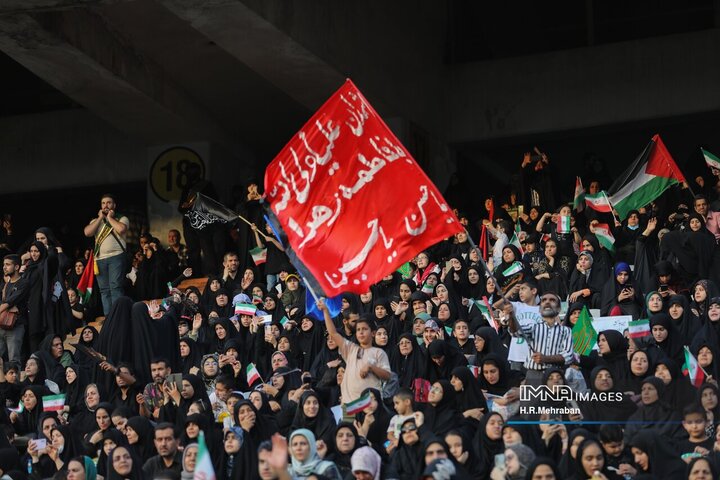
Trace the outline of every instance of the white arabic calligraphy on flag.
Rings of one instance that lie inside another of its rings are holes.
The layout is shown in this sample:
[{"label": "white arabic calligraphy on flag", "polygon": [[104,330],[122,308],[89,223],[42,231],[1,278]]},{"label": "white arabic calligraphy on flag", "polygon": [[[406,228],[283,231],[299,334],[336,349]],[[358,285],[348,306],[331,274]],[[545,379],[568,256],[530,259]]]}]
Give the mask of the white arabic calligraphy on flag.
[{"label": "white arabic calligraphy on flag", "polygon": [[463,229],[437,189],[351,81],[348,80],[315,114],[284,148],[267,168],[265,176],[266,200],[283,230],[294,253],[326,294],[332,296],[346,291],[362,293],[386,274],[393,271],[421,250]]}]

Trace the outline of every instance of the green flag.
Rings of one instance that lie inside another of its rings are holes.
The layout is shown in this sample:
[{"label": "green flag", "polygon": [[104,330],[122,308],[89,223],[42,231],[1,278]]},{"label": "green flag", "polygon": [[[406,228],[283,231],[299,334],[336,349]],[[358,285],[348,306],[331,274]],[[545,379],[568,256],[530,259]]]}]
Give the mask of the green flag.
[{"label": "green flag", "polygon": [[592,319],[586,306],[584,306],[575,324],[572,329],[573,344],[573,348],[575,352],[581,355],[588,355],[592,350],[596,342],[597,334],[592,324]]}]

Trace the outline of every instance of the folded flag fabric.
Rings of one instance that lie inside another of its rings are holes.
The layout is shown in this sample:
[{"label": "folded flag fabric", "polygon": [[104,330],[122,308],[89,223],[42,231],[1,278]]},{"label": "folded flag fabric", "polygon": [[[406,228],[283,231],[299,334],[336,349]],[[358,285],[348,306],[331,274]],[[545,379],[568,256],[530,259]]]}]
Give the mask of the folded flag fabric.
[{"label": "folded flag fabric", "polygon": [[629,337],[633,338],[641,338],[646,337],[650,335],[650,327],[648,319],[639,319],[641,320],[631,321],[628,324]]},{"label": "folded flag fabric", "polygon": [[249,363],[246,368],[246,372],[247,384],[251,387],[255,381],[262,379],[254,363]]},{"label": "folded flag fabric", "polygon": [[473,376],[477,379],[479,375],[479,367],[475,365],[467,365],[468,369],[472,372]]},{"label": "folded flag fabric", "polygon": [[524,253],[524,251],[517,235],[517,232],[514,232],[513,236],[510,240],[509,242],[510,244],[515,246],[519,251],[522,256]]},{"label": "folded flag fabric", "polygon": [[605,192],[600,192],[600,193],[592,195],[589,194],[585,195],[585,202],[588,206],[594,210],[601,212],[608,213],[612,213],[612,208],[609,200]]},{"label": "folded flag fabric", "polygon": [[355,400],[346,404],[346,411],[348,415],[354,415],[362,411],[366,408],[371,405],[371,398],[368,392],[366,394]]},{"label": "folded flag fabric", "polygon": [[[324,320],[324,317],[321,311],[317,308],[315,300],[309,290],[310,289],[306,289],[306,300],[305,304],[306,308],[306,314],[309,315],[317,320]],[[325,304],[327,307],[331,318],[334,318],[342,312],[342,294],[334,297],[325,298]]]},{"label": "folded flag fabric", "polygon": [[280,323],[284,328],[285,324],[290,320],[286,317],[288,316],[283,316],[280,320]]},{"label": "folded flag fabric", "polygon": [[652,138],[638,157],[629,168],[618,177],[608,191],[610,200],[620,219],[625,219],[630,211],[644,207],[657,198],[671,186],[685,181],[685,178],[657,133]]},{"label": "folded flag fabric", "polygon": [[[198,450],[196,460],[196,464],[193,476],[193,480],[215,480],[216,477],[211,456],[206,444],[204,432],[200,431],[198,445]],[[242,444],[243,439],[238,439]]]},{"label": "folded flag fabric", "polygon": [[573,209],[579,212],[583,211],[584,204],[584,200],[586,193],[581,181],[580,177],[576,177],[576,182],[574,196],[573,205]]},{"label": "folded flag fabric", "polygon": [[575,324],[572,329],[573,344],[573,348],[575,352],[581,355],[588,355],[593,349],[596,343],[597,333],[592,323],[592,319],[586,306],[584,306]]},{"label": "folded flag fabric", "polygon": [[188,219],[191,227],[195,229],[201,230],[214,223],[229,223],[235,221],[238,217],[237,213],[231,210],[215,200],[200,193],[195,193],[185,206],[189,208],[185,214]]},{"label": "folded flag fabric", "polygon": [[24,406],[22,402],[23,401],[19,401],[17,408],[9,408],[9,409],[11,412],[20,413],[24,410]]},{"label": "folded flag fabric", "polygon": [[249,252],[256,266],[266,263],[267,257],[267,248],[257,247],[250,250]]},{"label": "folded flag fabric", "polygon": [[403,279],[407,279],[411,277],[412,277],[413,272],[409,262],[406,262],[397,269],[397,270],[401,275]]},{"label": "folded flag fabric", "polygon": [[42,396],[43,407],[43,411],[47,412],[50,411],[59,411],[63,409],[65,402],[65,394],[58,394],[60,395]]},{"label": "folded flag fabric", "polygon": [[706,163],[709,167],[715,169],[720,170],[720,158],[719,158],[707,150],[701,149]]},{"label": "folded flag fabric", "polygon": [[256,306],[252,304],[243,303],[239,303],[235,305],[235,315],[254,315],[257,310]]},{"label": "folded flag fabric", "polygon": [[509,267],[504,271],[502,272],[503,276],[508,277],[518,273],[522,271],[523,270],[523,266],[521,262],[517,261],[516,261]]},{"label": "folded flag fabric", "polygon": [[683,367],[683,374],[689,377],[690,382],[697,388],[701,386],[705,380],[706,376],[705,372],[699,364],[697,360],[690,351],[687,346],[684,347],[685,361]]},{"label": "folded flag fabric", "polygon": [[616,251],[615,250],[614,243],[615,243],[615,239],[611,232],[610,227],[606,224],[596,224],[594,228],[594,232],[600,244],[606,249],[612,252]]},{"label": "folded flag fabric", "polygon": [[570,232],[571,228],[571,220],[570,216],[560,215],[562,216],[558,216],[557,225],[557,233],[566,234]]},{"label": "folded flag fabric", "polygon": [[79,298],[81,304],[87,304],[89,301],[92,294],[95,275],[95,262],[93,252],[91,251],[88,261],[79,280],[77,287]]}]

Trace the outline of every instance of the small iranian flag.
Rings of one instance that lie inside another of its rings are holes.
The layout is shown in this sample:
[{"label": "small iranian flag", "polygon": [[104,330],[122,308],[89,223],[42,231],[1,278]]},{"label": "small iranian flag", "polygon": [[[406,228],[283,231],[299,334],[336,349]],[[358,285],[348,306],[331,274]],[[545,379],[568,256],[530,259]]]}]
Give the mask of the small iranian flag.
[{"label": "small iranian flag", "polygon": [[515,232],[509,242],[509,244],[514,245],[519,251],[522,256],[524,252],[524,251],[520,242],[517,235],[517,232]]},{"label": "small iranian flag", "polygon": [[648,319],[642,319],[634,321],[630,321],[628,325],[629,336],[632,338],[641,338],[646,337],[650,335],[650,327]]},{"label": "small iranian flag", "polygon": [[610,227],[606,224],[601,224],[597,223],[594,228],[594,233],[598,239],[599,243],[605,248],[613,253],[615,251],[614,242],[615,244],[615,239],[611,232]]},{"label": "small iranian flag", "polygon": [[476,379],[478,378],[479,374],[479,367],[474,365],[467,365],[468,368],[472,373]]},{"label": "small iranian flag", "polygon": [[267,248],[257,247],[250,250],[249,252],[256,266],[266,263],[267,257]]},{"label": "small iranian flag", "polygon": [[574,210],[581,212],[583,211],[584,203],[584,199],[586,196],[585,190],[582,184],[581,177],[576,177],[576,182],[574,195],[573,206]]},{"label": "small iranian flag", "polygon": [[236,315],[254,315],[257,310],[256,306],[252,304],[240,303],[235,305],[235,309],[234,311]]},{"label": "small iranian flag", "polygon": [[689,377],[691,383],[697,388],[701,386],[706,377],[706,373],[699,364],[697,360],[689,350],[687,346],[684,347],[685,362],[683,366],[683,374]]},{"label": "small iranian flag", "polygon": [[9,408],[9,409],[11,412],[20,413],[24,410],[24,406],[21,400],[18,404],[17,408]]},{"label": "small iranian flag", "polygon": [[204,432],[200,431],[198,442],[198,450],[196,460],[195,468],[193,476],[194,480],[215,480],[216,477],[211,457],[208,450],[205,439]]},{"label": "small iranian flag", "polygon": [[93,252],[91,251],[88,261],[85,267],[77,285],[77,289],[80,303],[84,305],[88,303],[92,294],[95,275],[94,268],[95,261],[94,260]]},{"label": "small iranian flag", "polygon": [[361,412],[371,404],[371,398],[369,393],[368,393],[355,400],[346,404],[346,411],[348,415],[354,415]]},{"label": "small iranian flag", "polygon": [[720,159],[716,156],[708,151],[701,148],[706,164],[712,169],[720,170]]},{"label": "small iranian flag", "polygon": [[585,196],[585,202],[588,206],[594,210],[601,212],[608,213],[612,213],[612,208],[608,198],[604,191],[594,195],[589,194]]},{"label": "small iranian flag", "polygon": [[50,411],[59,411],[63,409],[65,402],[65,394],[58,394],[60,395],[42,396],[43,407],[43,411],[47,412]]},{"label": "small iranian flag", "polygon": [[258,380],[262,380],[260,375],[254,363],[249,363],[246,368],[246,374],[247,382],[248,386],[252,386],[253,383]]},{"label": "small iranian flag", "polygon": [[557,229],[557,233],[562,234],[566,234],[570,232],[571,228],[571,221],[570,216],[558,216]]},{"label": "small iranian flag", "polygon": [[508,277],[520,272],[523,270],[523,266],[521,262],[517,261],[515,261],[512,265],[502,272],[503,276]]}]

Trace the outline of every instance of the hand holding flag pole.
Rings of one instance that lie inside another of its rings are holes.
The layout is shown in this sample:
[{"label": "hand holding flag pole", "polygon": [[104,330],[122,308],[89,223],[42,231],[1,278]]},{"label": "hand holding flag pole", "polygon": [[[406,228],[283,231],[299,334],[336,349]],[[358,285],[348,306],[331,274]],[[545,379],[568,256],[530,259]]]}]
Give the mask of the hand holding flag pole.
[{"label": "hand holding flag pole", "polygon": [[607,201],[610,206],[611,213],[616,223],[621,223],[617,216],[615,214],[614,207],[613,207],[611,202],[610,202],[609,198],[604,190],[601,191],[601,192]]}]

